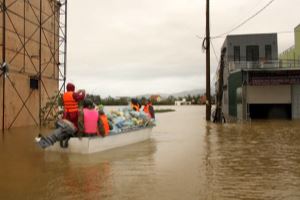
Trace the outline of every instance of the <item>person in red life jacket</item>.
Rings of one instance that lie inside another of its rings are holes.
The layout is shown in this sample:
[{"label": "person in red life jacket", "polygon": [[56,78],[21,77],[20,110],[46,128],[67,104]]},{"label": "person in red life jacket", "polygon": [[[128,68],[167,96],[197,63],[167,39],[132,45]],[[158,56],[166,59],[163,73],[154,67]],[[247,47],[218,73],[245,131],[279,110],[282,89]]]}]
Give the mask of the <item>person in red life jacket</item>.
[{"label": "person in red life jacket", "polygon": [[86,98],[83,102],[83,109],[79,112],[78,127],[79,129],[78,136],[88,137],[99,136],[100,134],[99,128],[101,124],[100,123],[98,111],[96,110],[94,105],[92,101],[91,100]]},{"label": "person in red life jacket", "polygon": [[107,117],[104,112],[102,107],[100,107],[98,113],[99,113],[99,117],[100,123],[99,130],[100,134],[104,137],[109,135],[109,133],[112,128],[112,127],[109,122]]},{"label": "person in red life jacket", "polygon": [[139,112],[140,111],[140,107],[141,107],[137,99],[133,98],[131,100],[130,107],[135,111]]},{"label": "person in red life jacket", "polygon": [[85,91],[83,90],[78,90],[76,93],[74,84],[70,83],[68,83],[67,86],[67,93],[66,91],[63,95],[64,109],[64,113],[63,118],[68,120],[72,122],[75,126],[77,129],[78,127],[78,102],[84,99],[85,97]]},{"label": "person in red life jacket", "polygon": [[153,106],[150,100],[145,100],[143,112],[144,111],[151,119],[155,119],[155,114]]}]

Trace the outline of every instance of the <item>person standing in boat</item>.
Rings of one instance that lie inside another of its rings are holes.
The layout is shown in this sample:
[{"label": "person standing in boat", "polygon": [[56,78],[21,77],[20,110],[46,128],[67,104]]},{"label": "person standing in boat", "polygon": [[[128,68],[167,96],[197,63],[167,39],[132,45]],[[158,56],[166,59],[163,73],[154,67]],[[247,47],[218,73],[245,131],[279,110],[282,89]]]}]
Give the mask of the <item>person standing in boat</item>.
[{"label": "person standing in boat", "polygon": [[155,114],[153,106],[150,100],[148,99],[149,100],[145,100],[144,105],[143,111],[152,119],[155,119]]},{"label": "person standing in boat", "polygon": [[75,92],[75,85],[71,83],[68,83],[67,86],[67,93],[66,91],[63,95],[64,111],[64,113],[63,118],[68,120],[72,122],[74,124],[77,129],[78,127],[78,102],[84,99],[85,97],[85,90],[77,90],[79,91]]},{"label": "person standing in boat", "polygon": [[85,98],[83,102],[83,109],[79,112],[78,125],[78,136],[81,137],[88,137],[99,136],[100,134],[99,127],[101,126],[98,112],[95,108],[94,104],[93,103],[90,99],[86,98]]}]

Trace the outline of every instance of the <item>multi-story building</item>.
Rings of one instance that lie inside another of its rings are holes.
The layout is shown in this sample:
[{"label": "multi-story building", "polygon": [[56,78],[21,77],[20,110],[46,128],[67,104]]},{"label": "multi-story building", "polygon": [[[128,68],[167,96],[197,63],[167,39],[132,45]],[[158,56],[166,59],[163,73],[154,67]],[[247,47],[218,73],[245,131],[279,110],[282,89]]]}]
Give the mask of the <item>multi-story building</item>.
[{"label": "multi-story building", "polygon": [[242,120],[262,118],[282,118],[293,119],[300,118],[300,65],[295,65],[288,67],[282,65],[283,61],[278,61],[278,56],[277,33],[259,34],[235,35],[230,35],[226,37],[222,49],[226,48],[226,52],[224,58],[225,63],[223,75],[224,84],[223,85],[222,111],[227,119],[235,119]]}]

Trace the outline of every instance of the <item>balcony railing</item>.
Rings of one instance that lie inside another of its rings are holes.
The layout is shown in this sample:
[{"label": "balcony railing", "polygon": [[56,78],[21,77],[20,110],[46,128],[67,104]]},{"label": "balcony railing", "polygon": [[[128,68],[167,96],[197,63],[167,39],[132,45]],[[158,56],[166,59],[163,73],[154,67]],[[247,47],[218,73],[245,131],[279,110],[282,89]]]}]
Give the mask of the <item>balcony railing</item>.
[{"label": "balcony railing", "polygon": [[287,69],[293,69],[295,68],[300,69],[300,60],[270,60],[266,61],[231,61],[227,62],[227,64],[229,71],[232,71],[244,69]]}]

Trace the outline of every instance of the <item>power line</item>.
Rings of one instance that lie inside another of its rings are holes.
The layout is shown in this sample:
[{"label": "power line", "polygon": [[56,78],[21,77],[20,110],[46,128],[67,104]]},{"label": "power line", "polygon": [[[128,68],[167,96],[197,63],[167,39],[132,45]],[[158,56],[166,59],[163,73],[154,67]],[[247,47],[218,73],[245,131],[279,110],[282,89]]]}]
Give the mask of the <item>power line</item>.
[{"label": "power line", "polygon": [[272,0],[270,1],[263,7],[255,13],[249,17],[233,28],[228,31],[213,37],[211,38],[213,39],[217,38],[222,37],[225,35],[227,35],[232,32],[236,30],[242,26],[255,17],[259,14],[274,2],[276,0]]},{"label": "power line", "polygon": [[215,56],[215,60],[216,58],[217,63],[219,63],[219,60],[214,47],[212,40],[210,40],[213,51],[213,52]]},{"label": "power line", "polygon": [[[300,32],[300,31],[280,31],[278,32],[273,32],[276,33],[279,35],[280,34],[292,34]],[[227,36],[223,35],[225,36],[216,37],[212,37],[209,39],[213,40],[225,38]],[[206,38],[204,37],[202,37],[198,35],[196,35],[197,38],[202,40]],[[271,30],[270,33],[272,32]],[[260,33],[255,33],[258,34]]]}]

